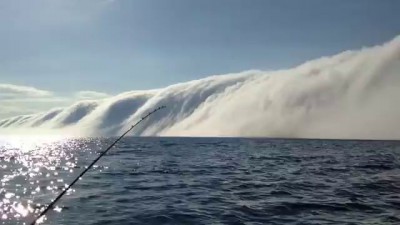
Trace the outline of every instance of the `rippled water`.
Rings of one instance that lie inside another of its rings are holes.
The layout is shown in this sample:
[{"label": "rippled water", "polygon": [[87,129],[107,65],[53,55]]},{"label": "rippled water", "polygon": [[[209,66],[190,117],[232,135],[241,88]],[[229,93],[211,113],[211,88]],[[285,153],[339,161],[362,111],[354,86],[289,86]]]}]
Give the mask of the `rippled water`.
[{"label": "rippled water", "polygon": [[[400,224],[400,142],[380,141],[293,140],[277,139],[220,139],[190,138],[126,138],[81,179],[74,188],[44,220],[43,224],[317,224]],[[3,137],[0,141],[0,224],[28,224],[39,211],[97,156],[114,139],[65,139],[54,137],[31,138]]]}]

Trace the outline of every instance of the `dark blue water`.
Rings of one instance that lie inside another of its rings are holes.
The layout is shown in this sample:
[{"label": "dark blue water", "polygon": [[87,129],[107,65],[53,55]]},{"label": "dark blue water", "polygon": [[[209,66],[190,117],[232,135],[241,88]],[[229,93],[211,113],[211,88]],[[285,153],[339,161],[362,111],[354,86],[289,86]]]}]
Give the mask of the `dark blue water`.
[{"label": "dark blue water", "polygon": [[[223,139],[189,138],[126,138],[109,155],[105,156],[94,169],[87,174],[47,217],[44,224],[222,224],[400,224],[400,142],[384,141],[291,140],[279,139]],[[29,221],[68,183],[103,149],[110,143],[113,139],[60,139],[32,140],[3,138],[0,144],[0,176],[1,180],[0,195],[0,223],[5,224],[22,224]]]}]

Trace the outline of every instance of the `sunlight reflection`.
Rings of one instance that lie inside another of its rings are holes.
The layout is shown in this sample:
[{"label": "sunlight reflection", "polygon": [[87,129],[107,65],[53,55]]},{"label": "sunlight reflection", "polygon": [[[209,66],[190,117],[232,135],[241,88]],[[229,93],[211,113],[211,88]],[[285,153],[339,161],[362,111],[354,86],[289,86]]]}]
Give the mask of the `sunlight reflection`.
[{"label": "sunlight reflection", "polygon": [[[0,136],[0,158],[1,162],[0,171],[0,224],[6,224],[15,223],[19,220],[23,224],[28,222],[44,208],[47,203],[69,184],[64,182],[64,178],[73,176],[77,167],[78,159],[75,155],[77,149],[82,149],[86,148],[82,142],[60,136]],[[54,209],[55,212],[61,212],[63,207],[57,206]],[[47,217],[43,217],[37,222],[42,223]],[[71,189],[68,194],[75,191]]]}]

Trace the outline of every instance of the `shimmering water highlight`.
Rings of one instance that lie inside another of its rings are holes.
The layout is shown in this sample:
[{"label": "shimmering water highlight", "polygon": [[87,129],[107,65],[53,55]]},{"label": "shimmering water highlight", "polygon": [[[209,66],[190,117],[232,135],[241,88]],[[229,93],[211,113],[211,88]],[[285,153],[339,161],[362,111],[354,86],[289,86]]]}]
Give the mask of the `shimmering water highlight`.
[{"label": "shimmering water highlight", "polygon": [[[400,142],[390,141],[287,140],[281,139],[156,138],[125,138],[80,181],[45,219],[42,224],[400,224]],[[0,224],[22,224],[31,222],[34,216],[101,152],[114,139],[68,139],[60,137],[23,138],[19,137],[3,137],[0,142]]]}]

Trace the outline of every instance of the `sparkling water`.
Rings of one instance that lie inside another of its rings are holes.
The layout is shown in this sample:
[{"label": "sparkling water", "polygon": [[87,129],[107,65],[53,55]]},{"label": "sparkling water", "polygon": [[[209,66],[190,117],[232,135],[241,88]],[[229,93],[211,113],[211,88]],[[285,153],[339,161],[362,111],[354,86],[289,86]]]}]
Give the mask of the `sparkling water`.
[{"label": "sparkling water", "polygon": [[[400,224],[400,142],[390,141],[291,140],[285,139],[197,138],[125,138],[95,165],[41,221],[42,224],[203,224],[389,224]],[[29,224],[42,209],[47,205],[102,151],[112,142],[114,138],[67,139],[60,137],[7,137],[0,138],[0,224]]]}]

